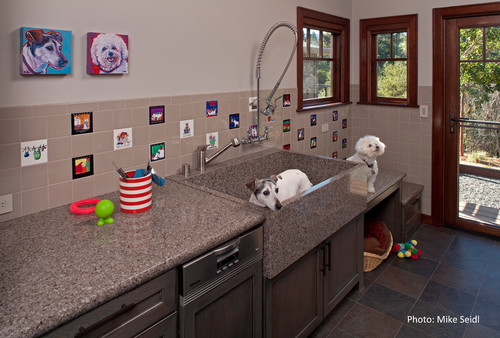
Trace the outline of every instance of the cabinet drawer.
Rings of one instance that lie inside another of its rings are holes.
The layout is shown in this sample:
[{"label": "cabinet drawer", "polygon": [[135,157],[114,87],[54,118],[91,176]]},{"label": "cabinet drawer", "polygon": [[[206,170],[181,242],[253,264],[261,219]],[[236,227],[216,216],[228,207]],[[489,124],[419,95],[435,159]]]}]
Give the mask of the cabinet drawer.
[{"label": "cabinet drawer", "polygon": [[126,337],[136,335],[176,310],[177,289],[176,282],[176,270],[174,269],[130,291],[67,323],[48,334],[47,337]]},{"label": "cabinet drawer", "polygon": [[177,311],[147,329],[135,337],[138,338],[147,338],[151,337],[154,338],[161,337],[170,338],[177,337]]},{"label": "cabinet drawer", "polygon": [[420,214],[421,208],[421,193],[410,200],[404,207],[404,218],[405,224],[409,224],[407,223],[414,218],[416,214]]}]

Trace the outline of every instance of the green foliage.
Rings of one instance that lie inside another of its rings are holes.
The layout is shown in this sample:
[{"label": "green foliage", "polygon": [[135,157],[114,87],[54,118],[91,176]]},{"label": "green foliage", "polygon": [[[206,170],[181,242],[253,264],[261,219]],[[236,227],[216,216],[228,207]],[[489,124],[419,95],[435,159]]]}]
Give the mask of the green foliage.
[{"label": "green foliage", "polygon": [[379,62],[378,66],[377,87],[377,97],[407,98],[407,72],[406,61],[398,61],[394,62]]},{"label": "green foliage", "polygon": [[[377,59],[386,59],[386,61],[377,61],[377,96],[391,98],[407,98],[407,62],[403,60],[407,57],[407,32],[400,32],[396,33],[391,33],[377,34]],[[388,62],[387,59],[393,59]],[[399,62],[398,59],[404,59]]]},{"label": "green foliage", "polygon": [[[500,123],[500,62],[496,62],[500,57],[500,27],[487,27],[486,29],[480,28],[466,28],[460,30],[460,76],[461,116],[474,120],[496,121]],[[466,152],[484,151],[493,157],[500,157],[500,135],[499,131],[468,128],[464,128],[463,144]],[[483,52],[483,46],[487,47]]]}]

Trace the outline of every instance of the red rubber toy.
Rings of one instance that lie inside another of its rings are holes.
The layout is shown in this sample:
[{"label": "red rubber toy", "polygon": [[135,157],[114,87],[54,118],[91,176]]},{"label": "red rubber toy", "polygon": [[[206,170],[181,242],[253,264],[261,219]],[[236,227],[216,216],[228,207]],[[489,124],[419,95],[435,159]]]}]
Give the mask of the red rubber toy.
[{"label": "red rubber toy", "polygon": [[[70,212],[80,215],[95,213],[95,205],[101,201],[100,199],[90,198],[91,199],[86,199],[75,202],[70,206]],[[83,208],[80,207],[84,205],[92,205],[91,207]]]}]

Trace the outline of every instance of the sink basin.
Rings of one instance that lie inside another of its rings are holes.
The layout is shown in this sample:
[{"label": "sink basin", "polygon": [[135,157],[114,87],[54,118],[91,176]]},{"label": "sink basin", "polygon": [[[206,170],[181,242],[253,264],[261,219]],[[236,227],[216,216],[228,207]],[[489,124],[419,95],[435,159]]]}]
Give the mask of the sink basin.
[{"label": "sink basin", "polygon": [[[205,173],[201,174],[195,170],[193,176],[187,180],[190,184],[203,187],[204,190],[213,190],[231,197],[254,208],[258,208],[267,215],[264,225],[264,277],[271,279],[318,245],[343,226],[366,210],[366,175],[364,165],[340,160],[273,149],[241,159],[229,160],[209,167]],[[274,174],[278,174],[287,169],[299,169],[307,174],[313,186],[305,192],[286,201],[281,211],[273,211],[250,204],[251,191],[244,184],[256,178],[266,178]]]},{"label": "sink basin", "polygon": [[287,151],[279,151],[232,165],[225,166],[188,179],[189,182],[198,185],[247,201],[250,199],[251,191],[244,185],[248,182],[256,178],[268,178],[273,174],[278,174],[288,169],[298,169],[306,173],[312,184],[316,185],[326,180],[333,178],[339,178],[357,165],[351,162],[330,159],[323,157],[306,155]]}]

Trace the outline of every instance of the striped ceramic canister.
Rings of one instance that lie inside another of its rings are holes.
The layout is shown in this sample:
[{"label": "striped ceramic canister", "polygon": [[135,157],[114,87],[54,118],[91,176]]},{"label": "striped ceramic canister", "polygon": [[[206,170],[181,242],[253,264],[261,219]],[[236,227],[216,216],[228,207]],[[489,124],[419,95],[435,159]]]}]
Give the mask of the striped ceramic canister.
[{"label": "striped ceramic canister", "polygon": [[150,209],[152,205],[152,178],[151,173],[144,177],[134,178],[134,171],[130,171],[126,172],[128,178],[127,182],[120,177],[120,208],[123,213],[139,213]]}]

